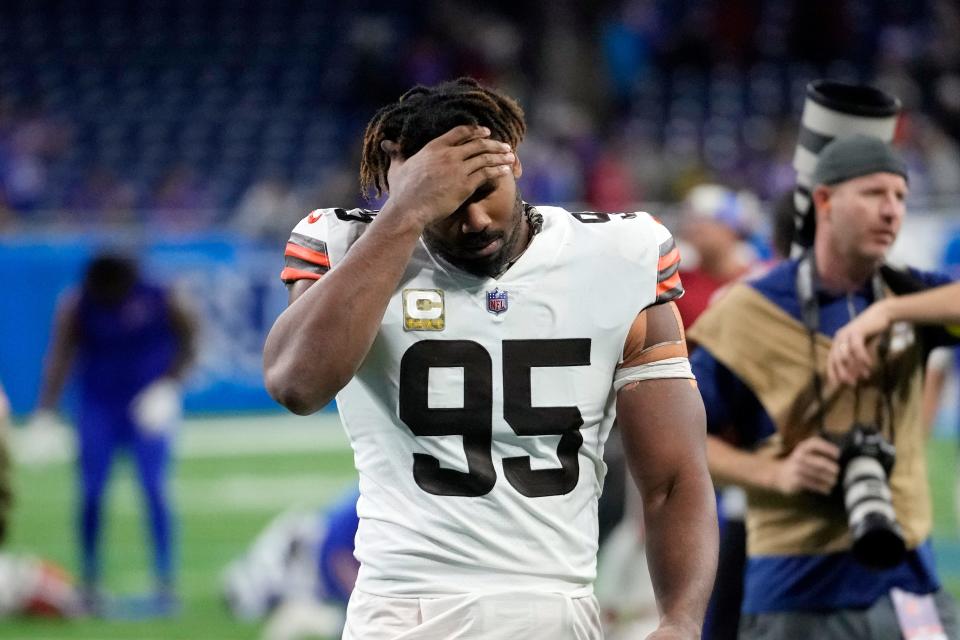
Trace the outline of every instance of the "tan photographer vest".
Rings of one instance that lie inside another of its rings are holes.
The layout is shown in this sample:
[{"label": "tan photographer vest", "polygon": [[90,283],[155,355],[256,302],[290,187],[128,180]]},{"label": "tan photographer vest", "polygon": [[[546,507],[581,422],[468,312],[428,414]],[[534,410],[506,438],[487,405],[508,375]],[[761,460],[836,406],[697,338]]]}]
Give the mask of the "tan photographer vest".
[{"label": "tan photographer vest", "polygon": [[[708,351],[751,389],[776,426],[776,433],[757,445],[757,454],[772,458],[785,457],[799,441],[817,432],[819,423],[811,359],[810,336],[805,326],[748,284],[740,283],[733,286],[703,313],[687,334]],[[909,549],[915,548],[929,536],[933,522],[927,475],[925,451],[926,436],[921,413],[923,367],[921,346],[911,331],[895,331],[885,368],[890,379],[892,415],[896,460],[890,480],[894,508]],[[824,554],[849,549],[850,545],[846,514],[838,499],[810,494],[787,496],[768,491],[747,489],[748,505],[747,509],[748,555]],[[853,389],[824,383],[825,425],[828,432],[845,433],[855,421]],[[877,397],[882,393],[879,369],[861,388],[859,421],[873,421]],[[816,334],[816,363],[823,377],[831,342],[824,334]]]}]

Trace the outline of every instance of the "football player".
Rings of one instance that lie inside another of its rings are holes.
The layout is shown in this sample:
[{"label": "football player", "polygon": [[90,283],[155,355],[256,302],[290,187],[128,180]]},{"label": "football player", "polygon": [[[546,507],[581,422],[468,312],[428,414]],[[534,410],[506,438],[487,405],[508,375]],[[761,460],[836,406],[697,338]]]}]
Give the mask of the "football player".
[{"label": "football player", "polygon": [[326,637],[339,633],[342,626],[343,614],[359,568],[354,556],[354,541],[358,524],[356,510],[357,491],[352,489],[322,513],[312,510],[291,510],[276,517],[257,538],[245,554],[228,565],[222,577],[224,601],[235,616],[244,620],[255,620],[269,617],[263,638]]},{"label": "football player", "polygon": [[688,363],[682,327],[673,300],[682,293],[676,248],[668,231],[646,213],[577,213],[523,202],[517,185],[522,169],[516,151],[525,131],[523,112],[515,101],[468,78],[432,87],[416,87],[372,117],[365,135],[360,178],[365,189],[389,195],[381,211],[320,209],[305,217],[292,232],[281,277],[290,287],[290,304],[271,329],[264,352],[266,386],[275,399],[297,414],[313,413],[336,396],[360,477],[356,555],[362,566],[348,608],[344,638],[366,640],[448,638],[601,639],[598,608],[592,593],[597,551],[597,501],[604,480],[603,446],[616,412],[632,470],[643,497],[650,565],[661,614],[660,626],[649,638],[697,638],[714,575],[717,543],[715,508],[704,453],[704,410]]},{"label": "football player", "polygon": [[193,316],[171,292],[142,280],[136,262],[119,254],[105,253],[94,257],[87,267],[81,287],[63,299],[59,307],[46,360],[37,411],[31,421],[31,430],[42,434],[55,420],[52,416],[71,370],[75,373],[78,392],[76,423],[81,501],[78,516],[83,592],[89,613],[104,614],[99,547],[103,498],[115,454],[126,450],[135,461],[149,517],[156,588],[147,607],[154,615],[170,615],[179,607],[174,591],[173,519],[167,496],[171,436],[181,412],[180,380],[184,377],[195,352],[196,325]]}]

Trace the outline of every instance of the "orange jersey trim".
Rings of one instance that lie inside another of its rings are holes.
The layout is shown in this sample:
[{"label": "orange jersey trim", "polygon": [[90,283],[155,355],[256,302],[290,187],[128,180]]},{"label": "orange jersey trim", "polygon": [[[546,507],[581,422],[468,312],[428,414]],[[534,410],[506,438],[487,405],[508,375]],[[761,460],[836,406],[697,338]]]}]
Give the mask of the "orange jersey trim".
[{"label": "orange jersey trim", "polygon": [[675,274],[663,281],[658,283],[656,292],[658,297],[659,297],[677,288],[681,287],[681,281],[679,272],[675,273]]},{"label": "orange jersey trim", "polygon": [[280,275],[281,280],[285,281],[291,281],[305,279],[317,280],[321,278],[322,274],[320,274],[290,267],[285,267],[282,271]]},{"label": "orange jersey trim", "polygon": [[671,251],[660,257],[658,263],[658,271],[664,271],[672,266],[680,260],[680,253],[678,248],[674,247]]},{"label": "orange jersey trim", "polygon": [[285,255],[299,258],[308,262],[329,268],[330,264],[329,257],[324,253],[303,247],[288,241],[285,251]]}]

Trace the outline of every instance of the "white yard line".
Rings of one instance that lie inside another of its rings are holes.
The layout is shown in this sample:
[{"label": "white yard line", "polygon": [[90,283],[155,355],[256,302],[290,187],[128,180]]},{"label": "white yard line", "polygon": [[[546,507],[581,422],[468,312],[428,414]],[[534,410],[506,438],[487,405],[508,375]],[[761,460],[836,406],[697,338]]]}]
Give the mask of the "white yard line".
[{"label": "white yard line", "polygon": [[[172,500],[179,515],[190,514],[232,513],[276,511],[293,508],[316,509],[336,499],[356,485],[352,474],[348,472],[334,476],[324,474],[319,470],[312,473],[291,473],[275,475],[248,473],[232,475],[214,479],[175,478],[172,494]],[[112,490],[111,513],[140,514],[143,509],[141,494],[132,482],[119,482]]]},{"label": "white yard line", "polygon": [[[297,416],[290,414],[267,414],[193,417],[186,419],[175,439],[176,456],[180,458],[197,458],[290,453],[308,453],[349,450],[349,445],[336,412],[325,411],[311,416]],[[72,428],[67,424],[37,432],[21,428],[13,430],[11,441],[13,453],[17,460],[24,464],[45,464],[63,462],[73,459],[75,449]]]},{"label": "white yard line", "polygon": [[338,414],[334,412],[324,412],[304,417],[287,414],[197,418],[188,420],[178,437],[177,456],[190,458],[281,453],[298,453],[349,450],[349,445],[340,423]]}]

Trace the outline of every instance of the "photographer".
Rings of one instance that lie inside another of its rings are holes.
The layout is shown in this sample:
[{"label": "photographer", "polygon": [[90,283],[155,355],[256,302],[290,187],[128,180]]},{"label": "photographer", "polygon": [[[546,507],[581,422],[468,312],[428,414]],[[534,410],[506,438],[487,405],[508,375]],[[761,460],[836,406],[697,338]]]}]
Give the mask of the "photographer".
[{"label": "photographer", "polygon": [[[813,174],[812,197],[816,220],[813,248],[798,259],[787,260],[756,281],[737,285],[701,316],[689,334],[701,346],[691,358],[708,414],[708,459],[715,482],[742,485],[747,491],[748,560],[739,638],[902,638],[915,628],[942,629],[946,637],[957,638],[955,606],[936,576],[929,537],[932,524],[920,406],[923,368],[929,349],[956,341],[945,329],[886,322],[882,328],[868,327],[857,336],[881,333],[880,344],[868,361],[858,353],[859,369],[842,370],[854,386],[826,376],[832,335],[873,304],[892,309],[887,300],[949,282],[945,276],[912,270],[899,271],[884,265],[884,258],[896,238],[906,211],[907,167],[890,146],[875,137],[855,136],[835,140],[823,148]],[[949,321],[953,318],[930,313],[916,321]]]}]

